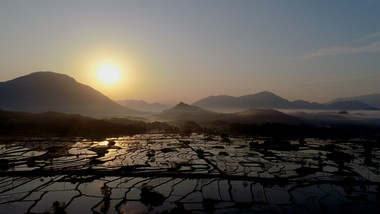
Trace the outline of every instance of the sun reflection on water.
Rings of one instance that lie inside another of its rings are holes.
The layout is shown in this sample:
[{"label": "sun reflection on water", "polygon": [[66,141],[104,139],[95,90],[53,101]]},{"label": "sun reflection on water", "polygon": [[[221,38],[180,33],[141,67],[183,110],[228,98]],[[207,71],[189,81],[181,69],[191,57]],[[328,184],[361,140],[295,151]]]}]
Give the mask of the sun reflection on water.
[{"label": "sun reflection on water", "polygon": [[99,146],[108,146],[109,142],[110,141],[102,141],[104,142],[99,142]]}]

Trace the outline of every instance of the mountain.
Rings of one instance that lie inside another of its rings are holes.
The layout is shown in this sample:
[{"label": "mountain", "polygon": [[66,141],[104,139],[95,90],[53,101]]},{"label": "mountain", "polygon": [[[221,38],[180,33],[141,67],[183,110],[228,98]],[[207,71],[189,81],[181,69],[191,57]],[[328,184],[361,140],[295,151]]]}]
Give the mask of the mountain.
[{"label": "mountain", "polygon": [[270,92],[265,91],[255,94],[247,95],[239,97],[227,96],[228,95],[213,96],[207,97],[195,102],[192,105],[208,109],[219,110],[224,110],[228,109],[233,110],[240,110],[254,108],[287,108],[291,107],[291,102],[276,95]]},{"label": "mountain", "polygon": [[314,102],[309,102],[302,100],[297,100],[292,102],[292,108],[295,109],[325,109],[326,107],[325,105]]},{"label": "mountain", "polygon": [[172,108],[164,111],[158,115],[157,114],[157,119],[165,121],[186,121],[190,120],[199,122],[203,122],[212,120],[216,120],[220,114],[215,112],[210,111],[194,106],[189,105],[182,102],[181,102]]},{"label": "mountain", "polygon": [[336,102],[343,101],[358,101],[374,107],[379,108],[380,108],[380,94],[368,94],[370,95],[365,95],[353,97],[350,97],[338,98],[328,103],[329,104]]},{"label": "mountain", "polygon": [[16,111],[39,112],[52,111],[68,113],[77,113],[95,116],[118,115],[139,115],[141,112],[121,106],[110,99],[98,91],[86,85],[79,83],[74,79],[66,75],[52,72],[36,72],[9,81],[0,83],[0,109]]},{"label": "mountain", "polygon": [[142,100],[136,100],[131,99],[127,100],[121,100],[115,101],[118,103],[123,106],[128,107],[133,109],[137,109],[141,111],[162,112],[160,111],[162,111],[169,108],[169,107],[160,103],[148,103]]},{"label": "mountain", "polygon": [[306,109],[329,110],[374,110],[377,109],[373,107],[364,103],[354,102],[338,102],[327,104],[321,104],[314,102],[309,102],[301,100],[298,100],[291,102],[272,93],[267,91],[263,91],[256,94],[247,95],[238,97],[229,96],[225,95],[207,97],[195,102],[192,105],[207,109],[219,111],[234,111],[250,109]]},{"label": "mountain", "polygon": [[338,101],[327,105],[327,109],[346,110],[378,110],[378,109],[362,102],[356,101]]},{"label": "mountain", "polygon": [[191,121],[200,122],[204,122],[223,121],[237,123],[257,124],[272,123],[279,123],[283,124],[296,125],[304,124],[306,123],[294,116],[291,116],[281,112],[275,110],[269,109],[251,109],[240,112],[232,113],[219,113],[210,111],[194,106],[186,104],[182,102],[172,108],[167,110],[166,110],[157,116],[157,119],[165,121],[178,122]]},{"label": "mountain", "polygon": [[227,116],[225,120],[229,122],[248,123],[260,124],[271,123],[275,123],[291,125],[298,125],[305,124],[307,123],[298,118],[272,109],[249,109],[247,110],[225,115]]}]

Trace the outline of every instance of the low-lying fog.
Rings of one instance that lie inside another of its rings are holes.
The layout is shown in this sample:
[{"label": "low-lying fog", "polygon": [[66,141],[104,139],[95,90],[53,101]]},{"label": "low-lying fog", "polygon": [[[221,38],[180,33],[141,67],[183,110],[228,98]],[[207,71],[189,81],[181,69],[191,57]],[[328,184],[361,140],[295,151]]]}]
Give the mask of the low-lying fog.
[{"label": "low-lying fog", "polygon": [[290,115],[295,116],[301,119],[305,120],[309,122],[331,122],[336,123],[334,122],[345,123],[358,123],[372,125],[380,125],[380,111],[376,110],[351,110],[347,111],[331,110],[319,110],[297,109],[277,109],[277,110]]}]

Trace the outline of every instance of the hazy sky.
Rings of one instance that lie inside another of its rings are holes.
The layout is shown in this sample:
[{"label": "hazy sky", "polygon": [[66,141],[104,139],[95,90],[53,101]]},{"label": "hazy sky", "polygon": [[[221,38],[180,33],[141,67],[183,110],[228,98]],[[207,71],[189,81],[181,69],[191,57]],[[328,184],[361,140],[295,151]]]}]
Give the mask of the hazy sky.
[{"label": "hazy sky", "polygon": [[[92,86],[113,99],[142,99],[148,101],[181,100],[190,103],[206,96],[224,94],[237,96],[255,93],[265,90],[270,91],[290,100],[299,99],[322,102],[338,97],[374,93],[380,93],[380,1],[372,0],[314,0],[277,0],[250,0],[242,1],[236,0],[146,1],[140,0],[98,1],[94,0],[68,1],[37,1],[1,0],[0,8],[0,81],[5,81],[37,71],[52,71],[70,75],[80,82]],[[113,64],[122,71],[122,79],[115,85],[105,85],[99,82],[96,77],[97,69],[104,63]]]}]

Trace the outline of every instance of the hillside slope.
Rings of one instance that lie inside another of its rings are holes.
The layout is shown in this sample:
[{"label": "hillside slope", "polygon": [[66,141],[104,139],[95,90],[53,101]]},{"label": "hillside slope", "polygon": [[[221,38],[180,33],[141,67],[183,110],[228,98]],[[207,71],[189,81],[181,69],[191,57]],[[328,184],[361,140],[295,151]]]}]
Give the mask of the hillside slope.
[{"label": "hillside slope", "polygon": [[124,107],[116,103],[98,91],[86,85],[79,83],[75,80],[67,75],[50,72],[36,72],[9,81],[0,83],[0,109],[16,111],[39,112],[52,111],[68,113],[78,113],[88,115],[107,115],[118,114],[137,115],[141,112]]}]

